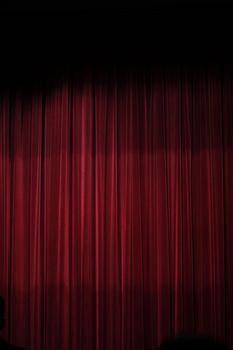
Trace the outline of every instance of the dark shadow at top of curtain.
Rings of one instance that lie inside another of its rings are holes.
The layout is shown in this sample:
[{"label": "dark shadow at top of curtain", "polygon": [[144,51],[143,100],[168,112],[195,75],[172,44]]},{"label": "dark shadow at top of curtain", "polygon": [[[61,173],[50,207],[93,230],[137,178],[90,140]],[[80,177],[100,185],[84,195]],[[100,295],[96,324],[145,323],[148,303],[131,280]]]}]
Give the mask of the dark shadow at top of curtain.
[{"label": "dark shadow at top of curtain", "polygon": [[192,75],[201,74],[205,74],[208,70],[212,77],[219,75],[219,71],[224,66],[228,74],[233,74],[233,65],[214,62],[206,60],[192,62],[180,59],[173,61],[168,59],[159,59],[159,54],[157,59],[151,58],[146,58],[139,60],[126,59],[121,61],[108,62],[108,59],[95,62],[81,61],[78,60],[70,63],[61,64],[37,63],[27,65],[12,67],[6,67],[1,72],[0,93],[9,92],[20,93],[26,97],[38,93],[42,90],[48,91],[64,83],[64,81],[75,82],[86,81],[89,79],[94,80],[98,85],[98,81],[102,85],[106,80],[111,85],[116,79],[123,82],[133,78],[139,79],[147,76],[149,77],[156,72],[162,72],[167,74],[168,81],[171,81],[182,71]]},{"label": "dark shadow at top of curtain", "polygon": [[[0,99],[0,108],[8,98],[6,124],[8,119],[11,130],[11,147],[14,155],[14,130],[19,123],[19,117],[21,130],[25,135],[19,135],[22,139],[31,133],[26,125],[35,121],[33,114],[24,114],[24,109],[30,110],[33,99],[37,99],[39,105],[43,105],[40,116],[37,115],[36,124],[45,125],[56,120],[56,114],[49,115],[46,111],[47,104],[60,96],[66,88],[68,92],[66,113],[67,135],[63,134],[67,141],[60,143],[58,138],[49,152],[45,147],[45,158],[48,153],[58,154],[62,151],[67,152],[68,156],[85,151],[94,157],[99,154],[107,155],[116,152],[120,154],[139,152],[154,154],[160,150],[175,151],[179,150],[183,152],[190,151],[194,154],[203,150],[227,150],[233,148],[233,68],[229,65],[186,66],[180,65],[163,65],[147,67],[139,66],[102,68],[98,67],[85,67],[79,71],[73,70],[69,67],[64,71],[58,69],[54,75],[48,71],[48,75],[42,75],[38,81],[34,80],[32,86],[26,84],[21,88],[17,86],[1,90]],[[77,96],[84,97],[87,91],[86,86],[89,94],[86,100],[91,109],[91,129],[92,141],[86,142],[82,151],[77,141],[78,125],[74,131],[73,144],[71,145],[69,139],[75,124],[70,120],[79,120],[78,112],[74,115],[74,104],[78,105]],[[98,123],[107,123],[108,127],[105,131],[107,140],[110,130],[116,137],[114,146],[110,147],[92,143],[98,134],[97,126],[97,116],[98,110],[96,106],[99,101],[108,105],[99,109],[100,116]],[[27,157],[34,154],[29,145],[23,152],[23,156]],[[20,109],[16,112],[16,101],[20,103]],[[42,141],[38,132],[38,144]],[[42,127],[41,134],[46,131]],[[0,122],[3,117],[0,113]]]}]

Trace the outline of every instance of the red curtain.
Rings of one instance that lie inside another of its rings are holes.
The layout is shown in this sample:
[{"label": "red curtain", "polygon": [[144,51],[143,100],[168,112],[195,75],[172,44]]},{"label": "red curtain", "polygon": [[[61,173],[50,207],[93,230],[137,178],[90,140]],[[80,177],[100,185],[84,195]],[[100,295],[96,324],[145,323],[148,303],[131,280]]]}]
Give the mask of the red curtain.
[{"label": "red curtain", "polygon": [[6,302],[7,325],[2,336],[14,343],[35,350],[94,350],[144,350],[155,349],[165,337],[182,332],[207,334],[227,341],[233,349],[233,253],[233,75],[224,67],[189,69],[170,68],[143,71],[116,71],[110,74],[91,72],[73,77],[69,76],[27,91],[19,87],[2,90],[0,100],[0,291]]}]

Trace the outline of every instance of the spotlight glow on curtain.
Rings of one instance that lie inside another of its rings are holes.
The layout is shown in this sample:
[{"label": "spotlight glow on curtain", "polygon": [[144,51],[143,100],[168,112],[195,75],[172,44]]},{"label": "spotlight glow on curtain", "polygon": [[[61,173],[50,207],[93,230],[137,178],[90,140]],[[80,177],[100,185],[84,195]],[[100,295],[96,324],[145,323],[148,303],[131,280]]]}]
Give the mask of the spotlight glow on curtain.
[{"label": "spotlight glow on curtain", "polygon": [[233,76],[223,72],[209,70],[198,72],[174,70],[167,71],[155,70],[149,74],[137,73],[111,77],[90,75],[85,79],[67,79],[54,85],[26,93],[18,89],[2,92],[0,103],[0,291],[7,303],[7,326],[3,336],[16,344],[35,350],[153,350],[167,336],[181,332],[202,333],[225,339],[233,349],[233,253]]}]

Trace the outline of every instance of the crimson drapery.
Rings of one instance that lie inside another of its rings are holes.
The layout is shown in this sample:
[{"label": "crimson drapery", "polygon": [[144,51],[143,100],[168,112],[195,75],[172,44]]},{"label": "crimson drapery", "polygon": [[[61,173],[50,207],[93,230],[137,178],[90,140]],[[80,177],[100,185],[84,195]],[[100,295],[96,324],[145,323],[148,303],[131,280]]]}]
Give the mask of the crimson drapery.
[{"label": "crimson drapery", "polygon": [[224,67],[190,69],[169,68],[146,71],[115,72],[111,74],[93,73],[71,76],[26,91],[18,87],[1,91],[0,111],[0,292],[6,300],[7,312],[7,326],[2,336],[16,344],[35,350],[75,349],[90,350],[130,350],[155,349],[166,336],[182,332],[202,333],[227,340],[229,346],[233,348],[232,326],[233,322],[233,185],[233,75]]}]

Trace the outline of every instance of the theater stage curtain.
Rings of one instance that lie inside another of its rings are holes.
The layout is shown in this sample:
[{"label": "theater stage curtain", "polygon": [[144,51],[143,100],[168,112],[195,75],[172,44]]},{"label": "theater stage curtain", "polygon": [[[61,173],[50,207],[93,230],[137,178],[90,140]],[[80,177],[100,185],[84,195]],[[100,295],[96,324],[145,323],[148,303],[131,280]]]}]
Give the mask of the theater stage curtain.
[{"label": "theater stage curtain", "polygon": [[168,336],[183,332],[208,334],[227,341],[232,349],[233,342],[233,193],[233,75],[224,67],[210,67],[190,69],[183,67],[170,67],[147,70],[97,72],[92,70],[36,83],[30,88],[16,84],[0,91],[0,294],[5,298],[7,323],[2,336],[15,344],[34,350],[153,350]]}]

